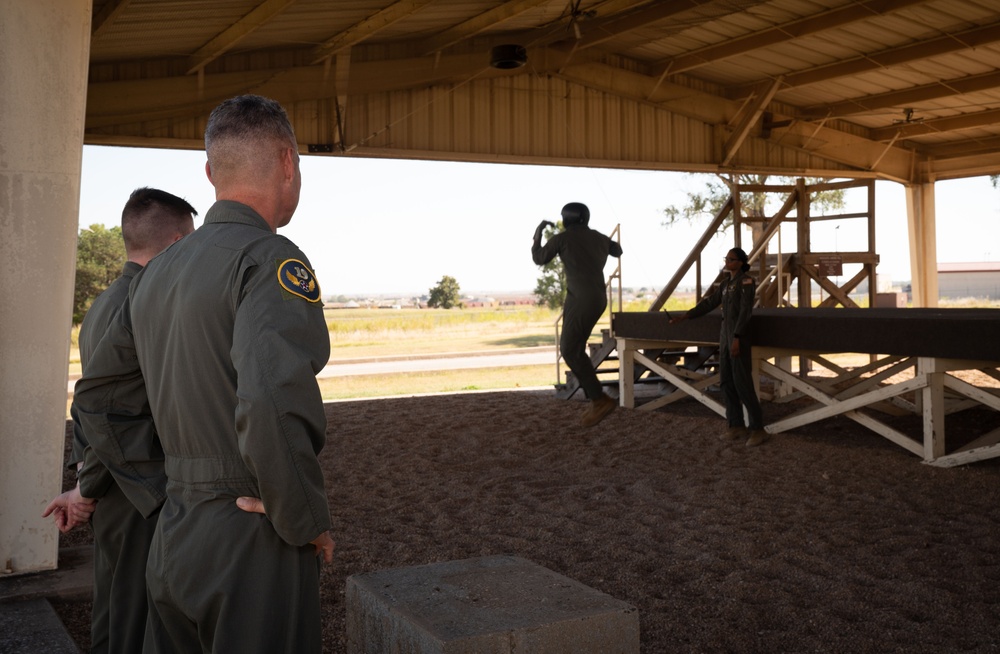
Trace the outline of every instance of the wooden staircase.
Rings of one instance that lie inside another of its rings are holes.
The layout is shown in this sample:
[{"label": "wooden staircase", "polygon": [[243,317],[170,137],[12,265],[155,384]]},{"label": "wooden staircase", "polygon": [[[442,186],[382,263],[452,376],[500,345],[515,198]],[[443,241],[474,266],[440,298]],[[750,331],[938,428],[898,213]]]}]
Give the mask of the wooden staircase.
[{"label": "wooden staircase", "polygon": [[[601,329],[601,342],[587,344],[591,361],[603,386],[617,388],[619,383],[617,375],[619,371],[616,339],[612,337],[609,329]],[[680,367],[691,370],[696,370],[717,365],[710,360],[718,354],[718,346],[699,347],[696,352],[659,350],[644,352],[647,356],[676,365],[680,362]],[[570,399],[580,388],[579,381],[571,371],[567,370],[565,374],[566,383],[556,384],[556,396],[561,399]],[[635,365],[633,383],[659,383],[663,381],[659,376],[643,376],[648,370],[644,365]],[[603,365],[610,362],[612,366]]]}]

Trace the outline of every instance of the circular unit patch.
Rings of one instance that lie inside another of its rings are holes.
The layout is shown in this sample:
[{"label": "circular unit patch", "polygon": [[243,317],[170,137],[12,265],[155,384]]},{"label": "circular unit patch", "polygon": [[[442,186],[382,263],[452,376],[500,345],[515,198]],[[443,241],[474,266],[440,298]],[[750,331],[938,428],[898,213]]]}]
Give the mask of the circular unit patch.
[{"label": "circular unit patch", "polygon": [[294,259],[287,259],[278,265],[277,275],[280,286],[288,292],[311,302],[318,302],[321,295],[319,285],[312,271],[301,261]]}]

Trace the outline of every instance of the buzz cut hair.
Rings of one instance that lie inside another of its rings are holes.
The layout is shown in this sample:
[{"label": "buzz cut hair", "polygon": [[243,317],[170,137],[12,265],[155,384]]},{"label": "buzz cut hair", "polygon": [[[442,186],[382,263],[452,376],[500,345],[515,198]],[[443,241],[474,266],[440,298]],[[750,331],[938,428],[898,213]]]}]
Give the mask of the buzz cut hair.
[{"label": "buzz cut hair", "polygon": [[147,187],[142,187],[133,191],[123,209],[121,221],[123,238],[127,252],[136,252],[146,250],[160,251],[175,240],[178,233],[183,233],[183,226],[199,214],[194,207],[184,199],[163,190]]}]

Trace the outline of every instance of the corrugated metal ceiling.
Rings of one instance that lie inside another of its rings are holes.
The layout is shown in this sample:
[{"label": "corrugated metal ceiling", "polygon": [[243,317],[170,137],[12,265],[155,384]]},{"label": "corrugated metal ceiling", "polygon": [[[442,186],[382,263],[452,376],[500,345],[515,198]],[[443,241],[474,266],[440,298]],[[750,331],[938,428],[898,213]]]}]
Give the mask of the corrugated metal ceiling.
[{"label": "corrugated metal ceiling", "polygon": [[[409,92],[416,88],[446,87],[482,74],[490,46],[511,41],[528,47],[530,63],[503,76],[533,75],[545,79],[565,78],[632,102],[657,104],[656,93],[686,87],[705,95],[706,115],[720,112],[728,118],[722,128],[732,148],[759,136],[761,121],[769,120],[776,131],[789,127],[789,138],[771,142],[809,150],[809,138],[792,138],[791,127],[836,130],[868,140],[872,153],[854,160],[847,156],[831,165],[898,178],[899,158],[876,156],[880,148],[919,159],[926,177],[1000,173],[1000,2],[990,0],[674,0],[667,2],[628,0],[514,0],[504,1],[384,0],[94,0],[91,84],[101,84],[100,115],[88,116],[88,134],[115,133],[121,138],[146,136],[134,102],[117,112],[128,120],[115,127],[112,83],[197,76],[200,98],[213,98],[213,86],[223,73],[300,69],[337,63],[339,108],[369,101],[353,90],[381,85],[381,92]],[[401,74],[362,80],[356,72],[358,62],[380,62]],[[155,102],[158,136],[170,116]],[[409,71],[424,67],[439,74],[408,80]],[[720,166],[738,157],[723,146],[717,154]],[[479,61],[460,68],[460,55],[479,53]],[[677,162],[660,162],[682,170],[694,164],[680,155]],[[195,112],[193,99],[176,117],[185,121]],[[890,171],[865,164],[875,159],[897,167]],[[602,66],[603,83],[594,83],[594,65]],[[715,103],[736,103],[737,111],[713,107]],[[304,91],[282,100],[300,101],[309,95]]]}]

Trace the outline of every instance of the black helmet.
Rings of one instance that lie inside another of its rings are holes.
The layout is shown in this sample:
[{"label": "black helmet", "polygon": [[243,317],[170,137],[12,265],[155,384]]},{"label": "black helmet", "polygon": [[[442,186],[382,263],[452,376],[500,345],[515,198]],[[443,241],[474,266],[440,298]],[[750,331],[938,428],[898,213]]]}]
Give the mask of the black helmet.
[{"label": "black helmet", "polygon": [[568,226],[580,224],[587,225],[589,221],[590,213],[588,207],[582,203],[572,202],[565,205],[561,212],[564,226]]}]

